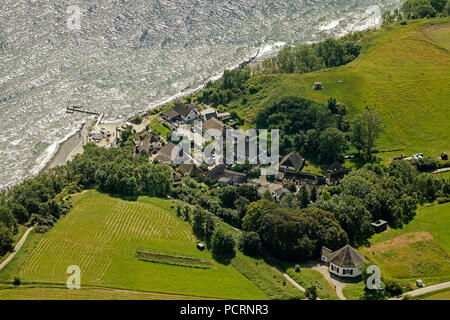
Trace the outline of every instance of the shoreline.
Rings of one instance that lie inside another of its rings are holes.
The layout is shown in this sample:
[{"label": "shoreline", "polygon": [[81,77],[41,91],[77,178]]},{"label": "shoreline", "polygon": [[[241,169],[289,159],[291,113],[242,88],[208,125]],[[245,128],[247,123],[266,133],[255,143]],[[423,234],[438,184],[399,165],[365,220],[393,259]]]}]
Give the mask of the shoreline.
[{"label": "shoreline", "polygon": [[[101,118],[97,117],[93,119],[87,119],[80,129],[76,131],[73,135],[59,144],[58,148],[48,162],[35,174],[37,176],[55,167],[64,165],[71,161],[75,155],[83,153],[83,148],[87,141],[89,134],[95,126],[103,122],[103,115]],[[115,124],[125,122],[129,122],[137,116],[142,116],[147,114],[151,110],[165,106],[175,101],[200,92],[204,89],[208,81],[215,81],[219,79],[223,76],[224,70],[215,75],[205,79],[204,83],[197,87],[192,89],[187,88],[180,92],[162,101],[150,106],[146,109],[142,111],[136,112],[131,116],[126,117],[122,120],[117,120],[110,122]],[[259,49],[256,54],[252,55],[248,58],[237,64],[230,69],[239,69],[252,64],[258,63],[258,59],[266,54],[269,50]],[[279,49],[280,47],[278,43],[275,43],[271,49]]]},{"label": "shoreline", "polygon": [[47,171],[52,168],[59,166],[65,165],[68,161],[72,160],[75,155],[83,153],[83,147],[87,140],[89,133],[98,121],[98,117],[94,117],[96,118],[87,119],[80,129],[67,139],[59,144],[58,148],[53,155],[49,161],[45,165],[37,174],[38,175]]}]

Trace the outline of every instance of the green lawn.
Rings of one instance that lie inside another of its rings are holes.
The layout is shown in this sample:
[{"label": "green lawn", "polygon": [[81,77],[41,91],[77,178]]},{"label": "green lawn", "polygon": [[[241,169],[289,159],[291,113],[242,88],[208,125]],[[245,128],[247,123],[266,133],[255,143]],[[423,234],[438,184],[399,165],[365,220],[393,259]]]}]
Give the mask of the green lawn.
[{"label": "green lawn", "polygon": [[363,291],[365,287],[365,283],[361,280],[361,281],[353,283],[346,283],[345,287],[343,289],[343,293],[345,297],[349,300],[360,300],[363,294]]},{"label": "green lawn", "polygon": [[[64,217],[47,234],[32,234],[16,257],[0,273],[0,281],[10,281],[17,275],[24,283],[34,283],[38,282],[64,284],[67,278],[66,268],[71,265],[78,265],[81,270],[81,284],[88,286],[105,287],[173,294],[218,298],[249,299],[264,299],[268,297],[259,288],[230,265],[225,265],[215,262],[208,251],[201,252],[195,248],[196,240],[191,231],[191,226],[177,218],[170,201],[155,198],[141,197],[135,202],[125,201],[92,191],[74,197],[75,204],[72,210]],[[213,269],[199,269],[140,261],[135,256],[137,247],[162,252],[168,252],[213,261]]]},{"label": "green lawn", "polygon": [[300,272],[295,272],[295,264],[289,263],[282,263],[281,267],[285,270],[286,273],[298,283],[306,289],[312,285],[316,285],[318,295],[320,299],[327,300],[340,300],[336,293],[334,289],[328,281],[323,277],[321,273],[315,270],[306,267],[302,267]]},{"label": "green lawn", "polygon": [[386,276],[405,280],[413,283],[415,279],[420,278],[427,282],[428,285],[435,283],[442,282],[450,279],[450,232],[450,203],[420,208],[417,212],[415,219],[401,229],[390,229],[386,232],[374,235],[370,240],[371,244],[370,248],[361,248],[362,252],[382,269],[382,273]]},{"label": "green lawn", "polygon": [[[404,26],[398,24],[371,31],[363,39],[364,49],[360,56],[348,65],[305,74],[261,75],[253,77],[249,80],[249,84],[260,88],[258,93],[248,96],[248,104],[244,106],[236,104],[230,106],[248,121],[253,121],[257,111],[278,101],[284,96],[295,96],[308,98],[315,101],[325,103],[329,97],[334,97],[347,106],[350,117],[358,113],[368,104],[383,117],[386,129],[379,141],[380,149],[384,151],[381,155],[386,161],[404,153],[408,155],[422,151],[427,156],[438,156],[443,151],[449,152],[450,131],[448,129],[450,121],[450,80],[449,27],[450,18],[428,20],[408,21],[408,25]],[[324,89],[320,91],[313,90],[312,86],[315,81],[323,82]]]},{"label": "green lawn", "polygon": [[294,299],[305,299],[305,294],[295,287],[288,281],[284,277],[275,267],[268,265],[263,259],[257,259],[246,256],[239,252],[232,262],[232,266],[259,287],[271,299],[281,300]]},{"label": "green lawn", "polygon": [[437,293],[430,294],[423,298],[425,300],[450,300],[450,289],[447,289],[440,291]]},{"label": "green lawn", "polygon": [[151,120],[150,125],[151,131],[156,135],[167,137],[171,132],[171,130],[163,125],[158,121],[156,117]]}]

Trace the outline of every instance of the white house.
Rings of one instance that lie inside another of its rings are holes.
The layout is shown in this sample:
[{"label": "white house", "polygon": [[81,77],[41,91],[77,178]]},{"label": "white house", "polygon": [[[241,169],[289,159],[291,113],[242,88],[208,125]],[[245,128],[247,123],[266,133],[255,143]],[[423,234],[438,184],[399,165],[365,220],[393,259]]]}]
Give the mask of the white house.
[{"label": "white house", "polygon": [[338,250],[333,252],[329,249],[325,247],[322,247],[322,253],[321,260],[329,265],[329,271],[334,274],[340,277],[356,277],[362,274],[362,273],[359,267],[364,264],[365,260],[364,256],[349,245],[348,244],[342,248]]}]

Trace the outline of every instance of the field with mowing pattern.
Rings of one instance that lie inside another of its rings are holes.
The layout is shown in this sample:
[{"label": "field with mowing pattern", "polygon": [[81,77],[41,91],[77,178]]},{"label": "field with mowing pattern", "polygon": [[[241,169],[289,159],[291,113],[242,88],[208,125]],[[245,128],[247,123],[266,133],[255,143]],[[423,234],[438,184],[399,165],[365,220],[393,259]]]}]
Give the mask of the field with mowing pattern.
[{"label": "field with mowing pattern", "polygon": [[[196,240],[192,234],[190,225],[178,218],[171,207],[171,201],[141,196],[136,202],[125,201],[92,191],[74,196],[74,208],[64,217],[47,234],[33,234],[12,262],[0,272],[0,282],[11,281],[16,275],[25,283],[65,284],[67,277],[66,270],[69,265],[78,265],[81,270],[81,285],[102,287],[217,298],[254,299],[263,299],[268,298],[262,291],[230,265],[225,265],[215,262],[208,251],[201,252],[195,248]],[[213,269],[200,269],[141,261],[135,257],[137,248],[144,248],[161,252],[167,252],[212,261]]]},{"label": "field with mowing pattern", "polygon": [[[248,121],[252,121],[259,110],[273,104],[285,96],[297,96],[324,103],[332,96],[345,105],[351,117],[361,111],[368,104],[383,117],[386,129],[379,142],[380,150],[386,151],[380,155],[385,159],[389,160],[404,153],[408,155],[422,151],[427,156],[438,156],[443,151],[450,152],[450,133],[448,129],[450,121],[450,52],[450,18],[428,20],[408,21],[406,27],[398,24],[371,31],[363,39],[364,50],[356,60],[347,65],[305,74],[289,74],[261,75],[250,78],[249,84],[259,88],[259,92],[248,96],[248,103],[244,106],[237,104],[233,107]],[[323,82],[324,89],[320,91],[312,90],[315,81]]]}]

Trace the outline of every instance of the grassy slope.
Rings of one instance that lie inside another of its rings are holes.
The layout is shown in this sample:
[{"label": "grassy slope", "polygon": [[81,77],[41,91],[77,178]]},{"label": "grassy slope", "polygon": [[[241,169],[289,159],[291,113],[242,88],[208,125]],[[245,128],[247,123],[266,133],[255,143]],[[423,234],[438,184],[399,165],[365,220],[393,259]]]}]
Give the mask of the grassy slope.
[{"label": "grassy slope", "polygon": [[136,248],[141,247],[160,251],[179,253],[199,258],[213,260],[208,252],[200,252],[195,247],[195,239],[188,224],[179,220],[171,209],[169,201],[142,197],[136,202],[128,202],[91,191],[76,197],[76,204],[69,214],[61,219],[56,226],[44,235],[34,234],[15,258],[0,274],[0,281],[10,281],[16,274],[25,282],[65,283],[67,277],[66,268],[73,264],[80,266],[82,285],[116,288],[219,298],[260,299],[267,298],[265,294],[230,265],[224,265],[214,262],[214,270],[207,270],[173,266],[139,261],[134,257]]},{"label": "grassy slope", "polygon": [[[381,155],[386,159],[401,154],[400,149],[407,154],[420,151],[436,156],[445,150],[449,151],[450,132],[448,128],[450,117],[448,110],[450,105],[450,54],[443,46],[449,46],[450,18],[424,21],[408,22],[407,26],[395,25],[371,32],[364,38],[364,50],[359,58],[345,66],[304,74],[262,75],[252,78],[249,83],[262,88],[257,94],[249,96],[247,107],[238,107],[238,112],[251,122],[258,110],[274,103],[284,96],[290,95],[308,98],[320,102],[325,102],[330,97],[334,97],[346,105],[351,116],[361,111],[368,104],[382,116],[387,127],[379,142],[382,150],[392,150]],[[313,91],[312,86],[315,81],[323,81],[324,91]],[[448,23],[437,31],[430,24]]]}]

